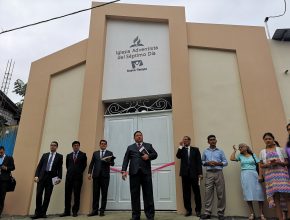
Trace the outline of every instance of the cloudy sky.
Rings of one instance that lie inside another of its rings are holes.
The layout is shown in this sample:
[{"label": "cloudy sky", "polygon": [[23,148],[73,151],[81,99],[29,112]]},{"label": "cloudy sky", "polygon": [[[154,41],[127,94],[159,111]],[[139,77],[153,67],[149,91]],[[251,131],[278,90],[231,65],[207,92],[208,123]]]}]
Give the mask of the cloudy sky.
[{"label": "cloudy sky", "polygon": [[[20,79],[26,82],[28,81],[30,65],[34,61],[70,45],[78,42],[88,37],[90,12],[88,11],[59,20],[20,30],[0,35],[0,84],[2,82],[7,61],[12,58],[15,62],[15,66],[8,95],[15,102],[19,101],[20,97],[11,92],[13,89],[13,84],[16,79]],[[181,6],[184,6],[186,11],[186,18],[188,22],[226,24],[260,26],[264,26],[264,18],[267,16],[281,14],[284,9],[284,0],[138,0],[121,0],[120,3]],[[0,0],[0,31],[6,30],[31,23],[90,7],[92,1],[90,0],[25,0]],[[285,16],[269,20],[268,24],[271,36],[277,28],[290,28],[290,10],[288,6]],[[289,6],[290,0],[286,0]],[[110,2],[106,0],[101,2]]]}]

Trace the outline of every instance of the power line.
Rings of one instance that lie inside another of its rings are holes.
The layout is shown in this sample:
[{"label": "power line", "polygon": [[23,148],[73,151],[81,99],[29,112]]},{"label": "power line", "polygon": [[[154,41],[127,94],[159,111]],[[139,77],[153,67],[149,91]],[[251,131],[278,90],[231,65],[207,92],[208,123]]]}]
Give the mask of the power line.
[{"label": "power line", "polygon": [[268,27],[268,23],[267,23],[270,18],[275,18],[284,16],[287,10],[287,5],[286,0],[282,0],[284,1],[284,11],[283,13],[278,15],[274,15],[266,17],[265,18],[264,22],[266,27],[267,34],[269,39],[271,38],[270,35],[269,29]]},{"label": "power line", "polygon": [[87,11],[100,7],[108,5],[114,3],[121,1],[119,0],[115,0],[110,2],[104,3],[99,5],[84,9],[73,12],[63,15],[55,17],[45,20],[44,20],[37,22],[26,25],[21,26],[19,27],[6,30],[0,32],[0,35],[6,33],[29,27],[37,25],[48,22],[59,19],[73,15],[83,12]]}]

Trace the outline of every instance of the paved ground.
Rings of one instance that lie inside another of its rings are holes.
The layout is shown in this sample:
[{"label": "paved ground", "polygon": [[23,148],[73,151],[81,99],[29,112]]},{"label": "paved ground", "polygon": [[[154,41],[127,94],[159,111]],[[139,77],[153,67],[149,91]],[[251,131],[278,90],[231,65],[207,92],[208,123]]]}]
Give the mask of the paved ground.
[{"label": "paved ground", "polygon": [[[120,212],[121,211],[110,212],[108,211],[104,217],[96,216],[92,217],[88,217],[85,215],[81,215],[75,218],[73,217],[65,217],[61,218],[57,216],[54,215],[48,216],[47,220],[75,220],[79,219],[84,220],[129,220],[131,217],[131,212],[126,211]],[[156,211],[155,220],[198,220],[200,219],[195,216],[185,217],[182,215],[180,215],[175,212],[159,212],[161,211],[157,212]],[[15,219],[27,220],[31,219],[27,216],[2,216],[1,220],[13,220]],[[228,217],[227,220],[244,220],[248,218],[238,217]],[[144,213],[142,213],[141,218],[141,220],[146,220]],[[215,218],[211,218],[215,220],[217,219]]]}]

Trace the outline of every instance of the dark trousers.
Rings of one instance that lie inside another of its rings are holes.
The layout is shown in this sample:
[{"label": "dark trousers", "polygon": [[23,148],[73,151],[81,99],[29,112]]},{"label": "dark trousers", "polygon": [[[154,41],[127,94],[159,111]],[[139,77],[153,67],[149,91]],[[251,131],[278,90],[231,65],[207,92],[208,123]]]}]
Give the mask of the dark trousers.
[{"label": "dark trousers", "polygon": [[79,211],[80,203],[80,196],[83,180],[82,178],[80,179],[66,178],[65,187],[65,213],[70,214],[71,210],[71,206],[72,192],[74,195],[74,203],[72,207],[72,211],[73,213],[77,213]]},{"label": "dark trousers", "polygon": [[191,201],[191,186],[194,194],[195,205],[195,211],[197,212],[201,212],[201,201],[200,188],[198,184],[198,178],[191,178],[187,176],[182,176],[182,180],[183,196],[184,206],[187,211],[191,213],[192,212]]},{"label": "dark trousers", "polygon": [[6,181],[0,181],[0,216],[1,216],[4,206],[5,196],[6,198],[6,193],[8,182]]},{"label": "dark trousers", "polygon": [[102,195],[101,202],[101,206],[100,211],[103,212],[105,211],[107,202],[107,197],[108,189],[109,185],[110,177],[96,177],[98,178],[93,178],[93,212],[98,212],[99,207],[100,191]]},{"label": "dark trousers", "polygon": [[150,174],[148,175],[144,174],[140,169],[137,174],[134,175],[130,175],[130,187],[131,197],[132,215],[132,219],[135,220],[139,220],[140,218],[141,213],[140,194],[140,187],[142,187],[144,206],[144,211],[147,218],[148,219],[154,219],[155,210],[154,205],[153,192],[152,179],[152,175]]},{"label": "dark trousers", "polygon": [[[46,212],[48,208],[51,196],[53,190],[52,177],[49,172],[46,172],[43,177],[37,184],[36,200],[36,204],[35,215],[39,216],[44,215],[46,215]],[[44,193],[44,198],[42,201],[43,191]]]}]

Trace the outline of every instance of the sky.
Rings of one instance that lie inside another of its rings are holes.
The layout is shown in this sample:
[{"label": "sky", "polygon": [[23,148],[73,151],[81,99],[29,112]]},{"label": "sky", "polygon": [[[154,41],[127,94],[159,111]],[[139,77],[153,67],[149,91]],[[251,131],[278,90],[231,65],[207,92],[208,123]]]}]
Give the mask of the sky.
[{"label": "sky", "polygon": [[[0,86],[2,83],[7,62],[10,58],[15,61],[15,65],[8,93],[7,95],[16,103],[22,98],[12,92],[14,83],[18,78],[27,83],[29,75],[30,67],[32,62],[80,41],[88,37],[90,18],[90,11],[82,13],[36,26],[12,32],[6,33],[0,35]],[[185,8],[187,22],[240,25],[257,26],[264,26],[264,20],[266,16],[282,14],[284,10],[284,0],[138,0],[122,0],[118,3],[157,5],[184,6]],[[6,30],[58,16],[75,11],[91,7],[92,0],[24,0],[0,0],[0,31]],[[268,20],[270,35],[271,37],[274,33],[277,28],[290,28],[290,0],[285,0],[287,3],[287,13],[282,17]],[[101,2],[108,2],[110,1],[104,0]]]}]

